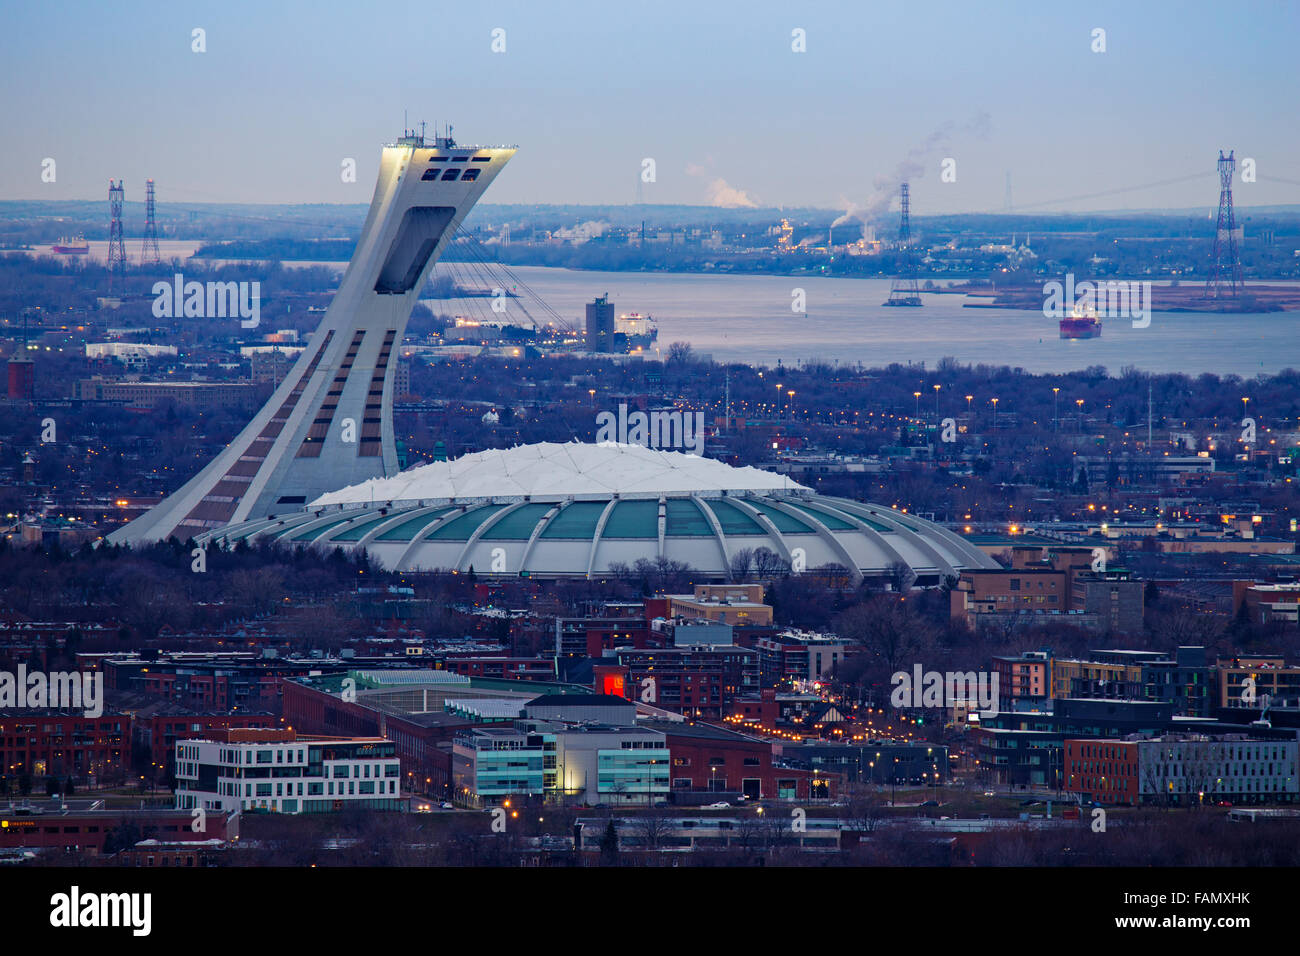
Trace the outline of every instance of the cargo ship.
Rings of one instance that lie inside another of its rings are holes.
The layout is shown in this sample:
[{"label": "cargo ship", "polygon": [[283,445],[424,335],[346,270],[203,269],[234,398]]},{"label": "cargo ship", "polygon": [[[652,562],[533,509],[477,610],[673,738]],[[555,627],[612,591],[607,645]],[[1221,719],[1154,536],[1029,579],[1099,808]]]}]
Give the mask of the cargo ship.
[{"label": "cargo ship", "polygon": [[56,254],[65,255],[87,255],[90,247],[82,235],[71,238],[61,237],[58,242],[51,246],[51,251]]},{"label": "cargo ship", "polygon": [[627,313],[617,317],[615,329],[616,334],[626,335],[628,351],[652,347],[657,339],[658,333],[657,326],[649,316],[644,316],[639,313]]},{"label": "cargo ship", "polygon": [[1091,304],[1074,306],[1070,315],[1063,317],[1059,323],[1059,333],[1061,339],[1087,339],[1101,336],[1102,323]]}]

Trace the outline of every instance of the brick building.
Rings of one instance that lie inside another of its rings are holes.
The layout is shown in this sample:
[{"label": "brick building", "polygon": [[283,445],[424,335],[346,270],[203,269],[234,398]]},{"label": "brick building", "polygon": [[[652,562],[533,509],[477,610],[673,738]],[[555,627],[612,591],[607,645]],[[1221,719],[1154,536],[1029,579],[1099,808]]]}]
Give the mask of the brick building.
[{"label": "brick building", "polygon": [[[189,810],[161,809],[137,810],[113,810],[99,808],[101,801],[71,801],[65,806],[45,802],[0,811],[0,851],[28,849],[43,853],[81,853],[92,855],[120,852],[139,845],[141,840],[160,840],[178,848],[187,844],[212,846],[210,840],[228,844],[239,835],[239,815],[234,812],[208,811],[202,832],[193,830],[194,817]],[[159,858],[154,865],[163,865]]]},{"label": "brick building", "polygon": [[1260,706],[1258,702],[1265,694],[1274,699],[1300,697],[1300,666],[1288,665],[1282,657],[1237,657],[1232,659],[1220,658],[1216,663],[1218,681],[1216,705],[1223,708],[1250,708]]},{"label": "brick building", "polygon": [[131,717],[125,714],[107,712],[94,719],[79,712],[9,708],[0,711],[0,766],[6,776],[57,777],[93,775],[99,777],[125,773],[129,762]]},{"label": "brick building", "polygon": [[363,696],[352,702],[343,700],[334,682],[306,679],[285,681],[284,685],[283,708],[284,725],[304,733],[352,737],[383,737],[393,741],[403,769],[405,786],[412,791],[422,791],[446,800],[451,796],[451,746],[456,734],[473,725],[471,720],[442,712],[404,713],[380,703],[372,703]]},{"label": "brick building", "polygon": [[838,774],[822,774],[814,770],[784,765],[778,761],[771,742],[703,722],[650,720],[641,722],[641,726],[664,732],[671,759],[670,790],[672,802],[690,804],[743,795],[750,799],[830,799],[839,788]]},{"label": "brick building", "polygon": [[1238,733],[1225,735],[1169,734],[1138,740],[1067,739],[1064,743],[1065,790],[1103,804],[1164,804],[1191,806],[1222,802],[1255,804],[1295,802],[1300,796],[1300,773],[1297,766],[1297,740]]},{"label": "brick building", "polygon": [[[615,661],[628,669],[628,678],[634,687],[641,688],[640,700],[690,716],[719,718],[730,712],[735,697],[755,695],[759,686],[759,656],[756,650],[729,645],[640,649],[621,649],[614,653]],[[651,691],[649,699],[644,695],[647,688]]]},{"label": "brick building", "polygon": [[180,740],[207,736],[216,731],[228,729],[272,726],[279,724],[279,717],[267,711],[242,711],[235,713],[217,712],[197,713],[164,704],[143,709],[132,715],[131,732],[132,743],[136,750],[136,766],[146,759],[164,774],[169,770],[174,759],[175,743]]},{"label": "brick building", "polygon": [[1101,632],[1131,632],[1141,630],[1143,619],[1143,585],[1122,569],[1105,570],[1107,548],[1022,546],[1011,548],[1011,568],[963,571],[950,596],[950,618],[977,630],[986,625],[1014,623],[1019,615],[1071,615],[1071,623]]},{"label": "brick building", "polygon": [[1300,583],[1293,582],[1274,584],[1266,584],[1247,581],[1233,581],[1233,613],[1239,613],[1244,604],[1247,618],[1254,623],[1263,624],[1278,622],[1293,624],[1300,623]]},{"label": "brick building", "polygon": [[994,672],[998,677],[998,692],[1001,697],[1014,701],[1038,702],[1047,698],[1050,693],[1053,662],[1048,652],[1038,651],[1025,653],[1014,657],[1007,656],[993,657],[992,662]]}]

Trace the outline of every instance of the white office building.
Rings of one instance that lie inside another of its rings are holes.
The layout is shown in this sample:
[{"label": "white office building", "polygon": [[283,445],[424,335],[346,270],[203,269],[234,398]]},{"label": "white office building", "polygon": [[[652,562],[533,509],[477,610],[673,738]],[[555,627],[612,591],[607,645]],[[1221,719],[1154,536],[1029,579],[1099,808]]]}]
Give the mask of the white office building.
[{"label": "white office building", "polygon": [[403,810],[400,769],[394,742],[381,738],[300,738],[293,730],[227,730],[216,739],[184,740],[176,743],[176,808],[224,811],[295,813],[334,812],[346,809]]}]

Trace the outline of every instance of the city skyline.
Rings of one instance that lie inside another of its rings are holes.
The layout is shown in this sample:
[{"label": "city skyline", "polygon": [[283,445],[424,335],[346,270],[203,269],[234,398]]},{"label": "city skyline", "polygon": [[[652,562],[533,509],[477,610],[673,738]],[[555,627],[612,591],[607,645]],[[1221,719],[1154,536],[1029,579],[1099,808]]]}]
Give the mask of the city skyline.
[{"label": "city skyline", "polygon": [[[181,11],[130,12],[126,21],[87,5],[8,11],[4,40],[9,146],[0,155],[0,197],[7,199],[95,199],[109,177],[126,179],[141,196],[145,178],[158,181],[161,203],[270,202],[365,203],[383,142],[393,142],[403,125],[453,123],[460,143],[519,144],[519,157],[493,193],[498,203],[809,206],[871,216],[893,199],[898,179],[912,181],[916,215],[1004,211],[1039,212],[1210,207],[1217,193],[1213,160],[1221,147],[1256,161],[1256,182],[1238,180],[1241,207],[1300,202],[1299,134],[1274,120],[1296,78],[1284,44],[1300,21],[1294,5],[1258,3],[1229,19],[1207,4],[1177,6],[1178,30],[1167,30],[1171,4],[1132,10],[1115,3],[1051,12],[1020,4],[979,12],[950,4],[925,17],[898,7],[866,12],[838,3],[796,13],[768,4],[701,10],[674,3],[646,12],[567,4],[563,18],[513,3],[450,18],[418,5],[401,5],[384,23],[364,21],[345,5],[200,5]],[[340,175],[346,159],[356,161],[355,182]],[[54,182],[42,181],[47,158],[56,161]],[[654,182],[642,181],[646,158],[654,160]],[[391,33],[394,18],[411,26]]]},{"label": "city skyline", "polygon": [[[760,893],[813,870],[885,881],[886,929],[945,921],[995,940],[1011,930],[1284,930],[1277,877],[1300,861],[1300,131],[1290,118],[1300,0],[992,4],[753,0],[369,5],[305,0],[21,4],[0,0],[0,365],[0,857],[21,927],[185,945],[210,924],[253,939],[395,941],[481,925],[490,907],[613,939],[675,928],[676,909],[608,901],[609,870],[629,889],[753,888]],[[812,894],[816,915],[766,918],[806,942],[817,918],[850,904],[836,888]],[[710,891],[710,929],[758,922]],[[431,924],[429,878],[436,903],[469,904]],[[936,901],[939,872],[963,888]]]}]

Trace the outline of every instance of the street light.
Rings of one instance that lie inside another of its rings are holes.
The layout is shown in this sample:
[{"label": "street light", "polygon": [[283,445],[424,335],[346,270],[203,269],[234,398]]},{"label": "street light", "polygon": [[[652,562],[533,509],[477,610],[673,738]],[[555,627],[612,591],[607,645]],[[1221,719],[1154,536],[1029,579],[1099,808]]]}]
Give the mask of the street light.
[{"label": "street light", "polygon": [[936,413],[936,422],[939,417],[939,393],[941,388],[941,384],[935,384],[933,387],[935,391],[935,395],[936,403],[935,407]]},{"label": "street light", "polygon": [[1082,427],[1082,408],[1084,404],[1084,399],[1076,399],[1076,404],[1078,408],[1079,414],[1079,430],[1081,434],[1083,430]]},{"label": "street light", "polygon": [[997,405],[1000,399],[995,397],[990,400],[993,406],[993,427],[995,431],[997,427]]},{"label": "street light", "polygon": [[1055,432],[1057,430],[1058,420],[1058,408],[1060,387],[1055,387],[1052,389],[1054,396],[1054,413],[1053,418]]},{"label": "street light", "polygon": [[919,418],[919,400],[922,393],[919,391],[915,391],[914,396],[916,399],[916,418],[920,419]]}]

